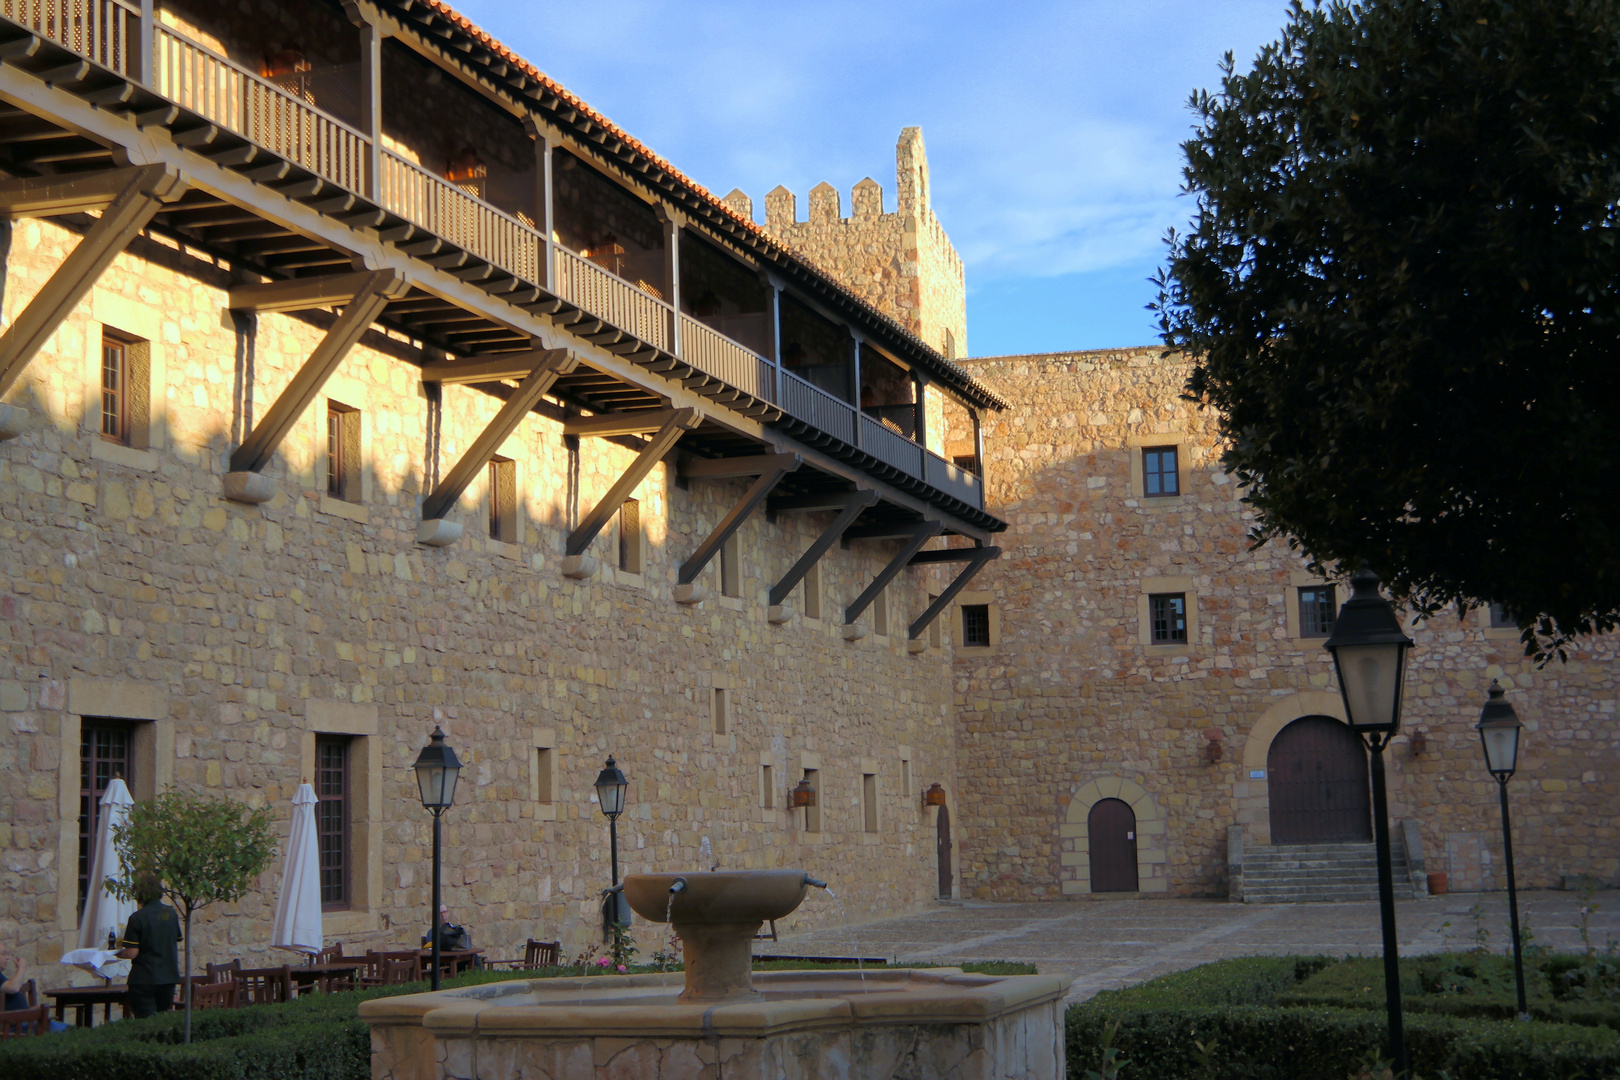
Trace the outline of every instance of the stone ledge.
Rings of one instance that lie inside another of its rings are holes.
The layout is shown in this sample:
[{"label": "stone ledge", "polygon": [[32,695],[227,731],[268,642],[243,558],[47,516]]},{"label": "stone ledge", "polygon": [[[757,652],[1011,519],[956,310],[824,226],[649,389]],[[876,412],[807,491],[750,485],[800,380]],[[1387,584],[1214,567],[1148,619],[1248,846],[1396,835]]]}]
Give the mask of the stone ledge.
[{"label": "stone ledge", "polygon": [[0,404],[0,441],[7,441],[18,437],[26,431],[28,424],[27,414],[26,410],[12,404]]},{"label": "stone ledge", "polygon": [[598,560],[593,557],[581,555],[566,556],[560,563],[560,572],[564,577],[576,580],[582,580],[590,578],[596,574],[599,565]]},{"label": "stone ledge", "polygon": [[709,590],[702,585],[694,584],[676,585],[672,592],[672,598],[675,603],[683,605],[699,605],[709,598]]},{"label": "stone ledge", "polygon": [[276,494],[276,485],[270,478],[260,473],[248,471],[235,471],[224,474],[222,488],[223,497],[232,501],[253,504],[261,504],[269,501]]},{"label": "stone ledge", "polygon": [[771,605],[767,611],[767,621],[772,625],[785,625],[793,622],[796,613],[786,605]]},{"label": "stone ledge", "polygon": [[869,632],[868,628],[862,624],[854,623],[848,623],[843,625],[842,634],[844,640],[854,642],[862,639],[868,636]]},{"label": "stone ledge", "polygon": [[430,519],[419,522],[416,532],[416,542],[425,546],[444,547],[454,543],[462,536],[463,528],[462,523],[441,519]]}]

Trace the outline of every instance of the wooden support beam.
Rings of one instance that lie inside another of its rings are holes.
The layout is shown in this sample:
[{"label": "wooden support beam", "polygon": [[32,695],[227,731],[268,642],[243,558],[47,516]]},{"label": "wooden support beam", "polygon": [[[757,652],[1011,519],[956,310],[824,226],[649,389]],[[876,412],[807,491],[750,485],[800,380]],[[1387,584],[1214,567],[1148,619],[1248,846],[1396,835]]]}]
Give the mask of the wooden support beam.
[{"label": "wooden support beam", "polygon": [[368,282],[358,290],[299,371],[232,455],[230,461],[231,472],[259,472],[353,346],[382,312],[389,300],[403,297],[410,286],[393,270],[370,272]]},{"label": "wooden support beam", "polygon": [[[980,548],[947,549],[953,553],[962,552],[968,559],[968,563],[946,588],[908,628],[908,640],[917,640],[939,615],[970,582],[983,566],[1001,555],[1001,549],[992,545]],[[919,561],[914,557],[913,564]],[[944,554],[930,552],[925,554]]]},{"label": "wooden support beam", "polygon": [[370,270],[316,277],[290,279],[236,287],[230,291],[227,305],[230,309],[265,313],[307,310],[342,306],[351,302],[358,293],[367,287],[375,276]]},{"label": "wooden support beam", "polygon": [[579,359],[565,349],[554,349],[530,354],[531,370],[478,437],[424,501],[422,511],[424,521],[445,518],[472,481],[488,464],[491,458],[560,375],[568,373],[577,365]]},{"label": "wooden support beam", "polygon": [[921,551],[912,558],[911,565],[921,565],[969,561],[977,557],[984,548],[977,546],[971,547],[954,547]]},{"label": "wooden support beam", "polygon": [[837,542],[846,528],[867,508],[877,503],[879,496],[875,490],[859,490],[836,494],[839,501],[836,505],[816,509],[841,509],[839,515],[779,581],[772,588],[769,595],[769,605],[774,606],[782,604],[801,580],[833,544]]},{"label": "wooden support beam", "polygon": [[712,459],[690,459],[679,464],[678,474],[681,479],[729,479],[761,475],[791,463],[791,468],[796,468],[803,461],[799,455],[784,453],[773,453],[761,455]]},{"label": "wooden support beam", "polygon": [[859,526],[850,529],[845,533],[843,540],[846,546],[849,542],[861,540],[893,540],[910,538],[913,534],[915,522],[900,520]]},{"label": "wooden support beam", "polygon": [[761,473],[742,498],[722,519],[711,533],[678,570],[678,584],[685,585],[695,580],[721,548],[752,514],[785,476],[799,468],[803,460],[797,455],[778,454],[767,456],[777,460]]},{"label": "wooden support beam", "polygon": [[577,437],[611,437],[623,435],[637,435],[658,430],[664,426],[679,413],[692,413],[696,418],[691,427],[695,428],[702,418],[694,409],[679,410],[647,410],[600,414],[586,417],[574,417],[565,422],[563,435]]},{"label": "wooden support beam", "polygon": [[813,513],[840,510],[845,508],[852,493],[870,495],[870,499],[862,504],[863,509],[878,502],[878,494],[861,489],[854,492],[847,490],[835,490],[805,495],[771,499],[767,505],[768,513],[774,515],[788,513]]},{"label": "wooden support beam", "polygon": [[166,172],[162,166],[135,166],[88,173],[55,175],[0,181],[0,216],[11,218],[56,216],[103,209],[132,188],[148,192],[159,201],[173,201],[183,195],[186,189],[177,174]]},{"label": "wooden support beam", "polygon": [[685,408],[672,411],[631,465],[567,539],[565,550],[567,556],[581,555],[639,484],[673,447],[685,432],[696,428],[703,420],[697,409]]},{"label": "wooden support beam", "polygon": [[[88,292],[117,255],[123,251],[146,226],[164,202],[179,198],[186,188],[178,174],[158,165],[111,171],[122,180],[122,186],[105,204],[100,218],[0,337],[0,396],[10,389],[43,345]],[[47,208],[54,204],[45,198],[39,180],[22,180],[0,184],[13,195],[11,214],[31,206],[31,213],[58,212]],[[36,185],[32,195],[28,195],[26,185]],[[85,183],[91,187],[99,186],[87,177]]]},{"label": "wooden support beam", "polygon": [[890,582],[911,560],[929,540],[944,530],[943,522],[923,520],[912,527],[909,539],[866,589],[845,609],[844,625],[853,624]]},{"label": "wooden support beam", "polygon": [[[436,361],[422,366],[422,382],[436,382],[446,385],[471,384],[526,378],[553,350],[532,350],[485,360],[462,360]],[[565,373],[572,372],[576,365],[571,364]]]}]

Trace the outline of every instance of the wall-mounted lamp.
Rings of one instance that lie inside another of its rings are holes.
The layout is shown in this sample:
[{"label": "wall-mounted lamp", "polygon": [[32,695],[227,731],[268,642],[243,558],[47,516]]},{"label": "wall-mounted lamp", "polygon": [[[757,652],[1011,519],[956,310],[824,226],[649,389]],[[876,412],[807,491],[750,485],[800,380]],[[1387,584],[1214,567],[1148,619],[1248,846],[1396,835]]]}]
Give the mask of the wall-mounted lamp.
[{"label": "wall-mounted lamp", "polygon": [[1415,757],[1424,754],[1427,750],[1427,742],[1426,733],[1421,730],[1413,732],[1410,738],[1410,755]]},{"label": "wall-mounted lamp", "polygon": [[809,778],[800,780],[789,792],[790,807],[794,809],[804,808],[806,815],[806,829],[809,829],[809,810],[817,805],[816,800],[816,790],[810,783]]},{"label": "wall-mounted lamp", "polygon": [[1205,754],[1208,762],[1212,764],[1220,762],[1224,755],[1224,731],[1219,728],[1212,727],[1204,729],[1203,734],[1206,740]]},{"label": "wall-mounted lamp", "polygon": [[934,782],[924,793],[923,802],[924,806],[946,806],[946,792],[938,782]]}]

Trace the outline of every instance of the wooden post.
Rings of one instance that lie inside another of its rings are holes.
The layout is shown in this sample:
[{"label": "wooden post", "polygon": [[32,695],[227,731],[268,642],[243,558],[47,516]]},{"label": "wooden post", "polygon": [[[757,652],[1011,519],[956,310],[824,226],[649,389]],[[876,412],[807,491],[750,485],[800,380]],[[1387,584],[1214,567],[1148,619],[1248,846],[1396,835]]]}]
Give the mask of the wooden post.
[{"label": "wooden post", "polygon": [[853,429],[852,437],[855,446],[859,447],[862,441],[861,437],[862,425],[860,418],[862,414],[861,403],[861,366],[860,361],[861,339],[857,331],[852,327],[848,327],[851,343],[851,360],[849,370],[851,389],[850,401],[854,408]]},{"label": "wooden post", "polygon": [[670,341],[672,353],[678,357],[682,356],[680,284],[679,264],[680,260],[679,247],[682,218],[662,205],[659,208],[659,217],[664,226],[665,252],[665,278],[668,289],[668,302],[672,308]]},{"label": "wooden post", "polygon": [[982,482],[985,472],[983,458],[983,437],[980,410],[976,407],[970,407],[970,412],[973,420],[975,453],[975,469]]},{"label": "wooden post", "polygon": [[767,321],[766,344],[769,360],[773,362],[774,403],[781,405],[783,384],[782,373],[781,313],[781,292],[776,280],[769,275],[762,272],[761,277],[765,285],[767,296]]},{"label": "wooden post", "polygon": [[139,53],[137,60],[138,65],[135,75],[147,88],[156,88],[157,67],[154,54],[154,42],[155,4],[154,0],[140,0],[140,7],[137,46]]},{"label": "wooden post", "polygon": [[540,253],[543,260],[540,285],[549,292],[556,293],[555,279],[556,275],[554,242],[555,228],[553,201],[553,160],[554,142],[544,132],[537,132],[536,143],[536,180],[535,207],[538,231],[542,234],[542,248]]},{"label": "wooden post", "polygon": [[361,65],[361,126],[369,141],[364,194],[371,201],[380,205],[382,197],[381,170],[382,155],[381,104],[382,30],[374,23],[366,19],[360,23]]},{"label": "wooden post", "polygon": [[927,379],[920,371],[913,371],[914,399],[914,440],[926,450],[927,446],[926,396]]}]

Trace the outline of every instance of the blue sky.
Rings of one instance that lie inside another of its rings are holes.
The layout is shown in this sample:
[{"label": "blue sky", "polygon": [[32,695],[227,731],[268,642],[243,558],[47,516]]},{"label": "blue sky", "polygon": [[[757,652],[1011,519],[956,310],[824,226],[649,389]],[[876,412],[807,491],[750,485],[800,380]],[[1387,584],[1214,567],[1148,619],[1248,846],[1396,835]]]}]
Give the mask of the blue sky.
[{"label": "blue sky", "polygon": [[1243,65],[1278,34],[1286,15],[1283,0],[1068,0],[770,3],[747,0],[594,0],[588,5],[537,4],[530,0],[460,0],[460,10],[718,195],[739,187],[752,196],[761,219],[765,193],[780,183],[797,193],[803,215],[809,189],[824,179],[844,193],[868,174],[884,188],[887,209],[894,206],[894,145],[902,126],[921,125],[928,147],[935,209],[966,262],[970,354],[990,355],[1146,344],[1156,340],[1148,279],[1162,259],[1164,230],[1187,220],[1190,200],[1180,196],[1180,143],[1190,131],[1189,93],[1216,84],[1220,56],[1230,49]]}]

